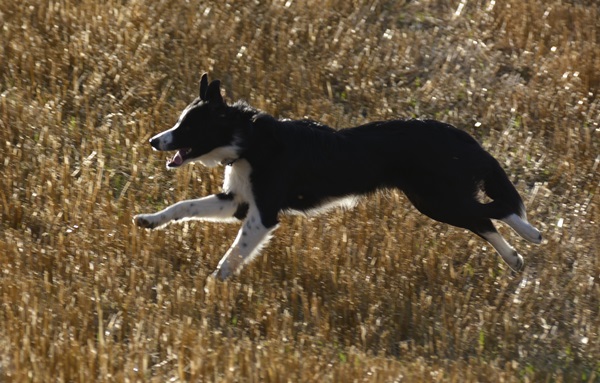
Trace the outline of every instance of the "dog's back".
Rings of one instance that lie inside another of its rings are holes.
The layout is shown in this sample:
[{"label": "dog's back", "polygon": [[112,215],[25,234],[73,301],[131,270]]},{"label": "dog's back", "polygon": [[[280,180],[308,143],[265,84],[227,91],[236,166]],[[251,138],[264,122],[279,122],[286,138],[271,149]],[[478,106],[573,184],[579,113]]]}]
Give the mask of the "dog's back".
[{"label": "dog's back", "polygon": [[[353,128],[336,130],[308,121],[279,121],[269,117],[263,121],[257,120],[252,133],[255,144],[247,146],[242,155],[260,166],[254,166],[254,173],[272,172],[276,171],[289,194],[314,195],[320,194],[324,198],[333,198],[373,192],[382,188],[396,188],[421,195],[432,195],[445,194],[452,198],[458,195],[474,195],[483,182],[490,185],[507,186],[505,176],[494,184],[495,176],[503,173],[496,160],[490,155],[467,133],[450,125],[430,120],[398,120],[375,122]],[[496,197],[515,199],[509,205],[517,205],[521,202],[518,193],[497,193]],[[509,181],[508,186],[514,190]]]}]

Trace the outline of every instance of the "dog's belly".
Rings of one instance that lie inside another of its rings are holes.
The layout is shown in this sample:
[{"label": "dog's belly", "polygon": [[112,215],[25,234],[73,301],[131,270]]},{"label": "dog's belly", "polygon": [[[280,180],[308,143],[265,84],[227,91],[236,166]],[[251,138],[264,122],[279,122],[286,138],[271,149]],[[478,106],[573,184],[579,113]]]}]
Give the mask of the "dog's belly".
[{"label": "dog's belly", "polygon": [[354,207],[357,204],[360,197],[355,195],[350,195],[339,197],[330,197],[319,199],[309,195],[298,194],[293,197],[288,199],[287,207],[283,210],[286,214],[303,215],[316,215],[334,208],[340,207],[349,209]]}]

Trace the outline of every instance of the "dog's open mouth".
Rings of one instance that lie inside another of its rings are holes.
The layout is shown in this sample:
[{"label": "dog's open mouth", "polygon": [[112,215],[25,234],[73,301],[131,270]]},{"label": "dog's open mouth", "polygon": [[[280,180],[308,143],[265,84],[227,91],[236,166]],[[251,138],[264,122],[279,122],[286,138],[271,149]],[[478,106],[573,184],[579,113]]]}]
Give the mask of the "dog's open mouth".
[{"label": "dog's open mouth", "polygon": [[167,159],[167,167],[172,168],[181,166],[185,161],[185,160],[189,158],[189,154],[192,152],[192,148],[184,148],[177,151],[177,152],[171,159]]}]

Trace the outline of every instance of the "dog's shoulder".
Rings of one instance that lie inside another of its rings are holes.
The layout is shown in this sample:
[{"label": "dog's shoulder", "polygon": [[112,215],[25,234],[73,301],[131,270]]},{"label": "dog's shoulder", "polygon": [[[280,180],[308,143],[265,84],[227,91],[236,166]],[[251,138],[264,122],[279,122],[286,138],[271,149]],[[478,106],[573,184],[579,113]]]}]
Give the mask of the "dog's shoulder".
[{"label": "dog's shoulder", "polygon": [[255,115],[252,122],[253,130],[255,134],[264,138],[271,138],[280,141],[285,141],[290,140],[294,141],[313,140],[318,139],[318,137],[325,137],[336,134],[336,130],[328,126],[313,120],[307,119],[294,120],[288,119],[278,119],[266,113],[262,112]]}]

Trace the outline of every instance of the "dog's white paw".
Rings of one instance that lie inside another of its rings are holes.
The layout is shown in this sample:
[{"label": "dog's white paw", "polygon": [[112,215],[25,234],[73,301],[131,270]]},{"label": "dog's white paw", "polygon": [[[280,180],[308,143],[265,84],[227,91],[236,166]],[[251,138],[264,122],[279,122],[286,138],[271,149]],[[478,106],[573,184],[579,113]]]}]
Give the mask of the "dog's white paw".
[{"label": "dog's white paw", "polygon": [[135,225],[143,228],[152,229],[156,228],[159,224],[154,217],[154,215],[150,214],[141,214],[133,217],[133,222]]},{"label": "dog's white paw", "polygon": [[519,272],[523,270],[525,265],[523,257],[515,251],[514,252],[513,256],[509,263],[507,260],[507,264],[516,272]]}]

